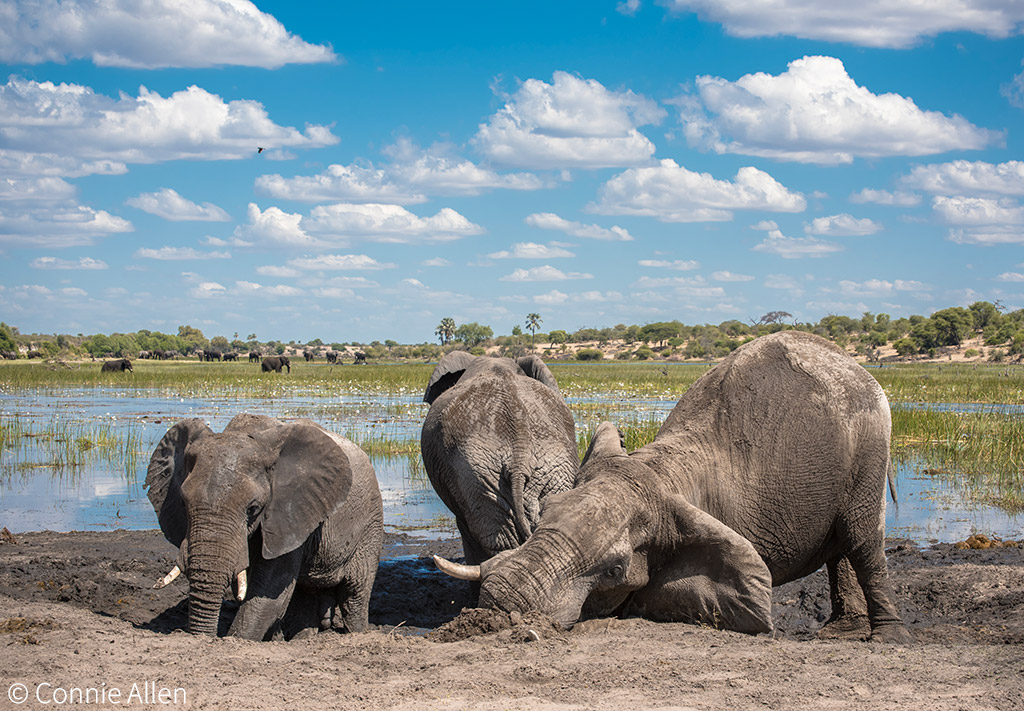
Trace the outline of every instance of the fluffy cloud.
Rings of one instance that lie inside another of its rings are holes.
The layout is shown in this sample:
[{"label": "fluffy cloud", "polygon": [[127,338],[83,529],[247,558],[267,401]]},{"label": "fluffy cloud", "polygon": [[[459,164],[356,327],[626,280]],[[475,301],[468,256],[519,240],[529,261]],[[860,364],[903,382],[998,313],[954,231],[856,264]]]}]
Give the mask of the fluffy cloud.
[{"label": "fluffy cloud", "polygon": [[741,167],[732,182],[713,178],[710,174],[690,171],[666,158],[658,166],[630,169],[612,178],[599,188],[599,202],[589,205],[588,209],[601,214],[622,214],[650,216],[664,222],[728,221],[733,218],[733,210],[753,209],[780,212],[799,212],[805,209],[806,201],[800,193],[791,192],[768,174],[754,167]]},{"label": "fluffy cloud", "polygon": [[438,145],[424,151],[407,139],[402,139],[384,151],[393,161],[381,167],[331,164],[322,174],[285,178],[279,175],[262,175],[256,181],[257,188],[275,197],[311,202],[348,201],[412,204],[424,202],[428,195],[476,195],[492,189],[535,190],[544,186],[537,176],[525,173],[500,174],[454,155],[450,146]]},{"label": "fluffy cloud", "polygon": [[923,291],[929,289],[927,285],[917,281],[896,280],[892,282],[886,280],[873,279],[862,282],[843,280],[839,282],[839,289],[843,296],[855,298],[883,298],[891,296],[897,292],[906,292]]},{"label": "fluffy cloud", "polygon": [[947,163],[921,166],[915,167],[903,181],[910,186],[932,193],[946,195],[968,195],[1017,196],[1024,195],[1024,162],[1014,160],[999,164],[958,160]]},{"label": "fluffy cloud", "polygon": [[916,194],[902,191],[895,192],[866,188],[850,196],[850,201],[856,204],[873,203],[882,205],[904,207],[910,207],[918,205],[921,201],[921,196]]},{"label": "fluffy cloud", "polygon": [[315,207],[308,218],[302,220],[302,227],[310,233],[333,239],[344,238],[355,235],[380,242],[407,243],[426,241],[448,241],[482,233],[483,229],[451,208],[443,208],[432,217],[419,217],[398,205],[378,204],[342,204]]},{"label": "fluffy cloud", "polygon": [[344,255],[325,255],[309,258],[297,258],[289,260],[287,264],[297,269],[330,271],[343,270],[376,270],[393,268],[397,265],[390,263],[382,263],[364,254],[346,254]]},{"label": "fluffy cloud", "polygon": [[710,285],[703,277],[672,277],[662,278],[642,277],[632,284],[631,288],[650,289],[660,289],[670,288],[675,295],[690,298],[722,298],[727,295],[722,287]]},{"label": "fluffy cloud", "polygon": [[0,201],[8,201],[69,200],[75,197],[77,192],[74,186],[59,178],[43,177],[27,179],[0,178]]},{"label": "fluffy cloud", "polygon": [[552,305],[561,304],[565,302],[569,299],[569,295],[563,292],[556,290],[552,290],[544,294],[537,295],[533,297],[533,302],[540,304]]},{"label": "fluffy cloud", "polygon": [[947,224],[953,226],[949,236],[952,241],[964,244],[994,245],[999,244],[1024,244],[1024,207],[1017,201],[1007,198],[994,199],[990,198],[951,196],[936,196],[933,200],[933,211]]},{"label": "fluffy cloud", "polygon": [[211,203],[207,202],[200,205],[184,198],[174,190],[169,188],[164,188],[159,191],[150,193],[143,193],[136,197],[126,200],[126,204],[170,221],[203,221],[222,222],[231,220],[229,215],[221,208]]},{"label": "fluffy cloud", "polygon": [[812,237],[800,238],[792,238],[785,236],[779,229],[769,229],[767,235],[763,241],[750,249],[754,251],[775,254],[786,259],[792,259],[808,257],[823,257],[844,249],[841,245]]},{"label": "fluffy cloud", "polygon": [[154,163],[176,159],[203,160],[237,159],[253,155],[255,145],[282,147],[312,148],[335,144],[338,139],[324,126],[307,126],[304,132],[272,123],[261,103],[247,100],[226,101],[194,85],[165,97],[140,86],[138,98],[123,93],[116,99],[94,93],[91,88],[74,84],[39,82],[12,77],[0,89],[0,130],[6,138],[0,153],[0,165],[9,165],[21,175],[83,175],[93,172],[111,173],[124,172],[126,163]]},{"label": "fluffy cloud", "polygon": [[287,285],[281,285],[267,286],[252,282],[246,281],[236,281],[234,291],[241,295],[284,296],[297,296],[305,293],[300,289]]},{"label": "fluffy cloud", "polygon": [[806,39],[847,43],[869,47],[906,48],[919,43],[924,38],[947,32],[973,32],[996,38],[1004,38],[1018,33],[1024,18],[1024,8],[1013,2],[978,3],[967,0],[946,0],[924,3],[895,3],[884,0],[870,0],[855,4],[826,3],[814,0],[658,0],[674,12],[696,13],[705,20],[722,23],[727,33],[739,37],[793,36]]},{"label": "fluffy cloud", "polygon": [[276,68],[286,64],[336,61],[330,46],[312,45],[287,32],[281,23],[246,0],[152,0],[142,4],[128,0],[41,0],[34,2],[5,3],[0,9],[0,61],[12,64],[62,63],[74,59],[89,59],[99,66],[145,68],[238,65]]},{"label": "fluffy cloud", "polygon": [[293,213],[287,213],[276,207],[270,207],[263,211],[254,203],[249,203],[247,210],[249,220],[247,224],[240,225],[235,228],[234,238],[273,246],[314,248],[320,246],[318,241],[308,235],[301,227],[302,215]]},{"label": "fluffy cloud", "polygon": [[740,274],[722,270],[711,273],[711,279],[724,282],[743,282],[752,281],[755,277],[750,275]]},{"label": "fluffy cloud", "polygon": [[586,279],[594,278],[591,274],[570,272],[566,273],[554,267],[547,265],[526,269],[517,269],[512,273],[500,278],[500,281],[517,282],[554,281]]},{"label": "fluffy cloud", "polygon": [[813,235],[846,236],[861,236],[873,234],[881,230],[882,226],[867,218],[857,219],[847,213],[816,218],[809,223],[805,223],[805,233]]},{"label": "fluffy cloud", "polygon": [[575,254],[555,244],[544,245],[536,243],[528,242],[513,244],[510,250],[505,250],[489,254],[489,258],[498,259],[515,258],[526,259],[573,258]]},{"label": "fluffy cloud", "polygon": [[699,262],[692,260],[639,260],[638,265],[643,267],[656,268],[664,268],[683,271],[693,270],[700,266]]},{"label": "fluffy cloud", "polygon": [[217,282],[200,282],[189,290],[190,295],[197,298],[209,298],[219,296],[227,293],[227,288]]},{"label": "fluffy cloud", "polygon": [[1024,274],[1017,272],[1004,272],[996,277],[996,281],[1020,283],[1024,281]]},{"label": "fluffy cloud", "polygon": [[553,213],[535,213],[528,216],[523,220],[529,225],[541,229],[551,229],[561,231],[571,236],[582,238],[610,241],[633,241],[633,236],[626,230],[618,226],[606,228],[591,224],[584,224],[579,222],[566,220]]},{"label": "fluffy cloud", "polygon": [[90,245],[94,243],[94,238],[116,233],[131,232],[134,228],[130,222],[102,210],[95,210],[86,206],[68,204],[21,210],[0,210],[0,244],[41,246],[53,248]]},{"label": "fluffy cloud", "polygon": [[430,258],[421,262],[421,265],[427,267],[445,267],[452,266],[452,263],[446,259],[439,257],[433,257],[435,258]]},{"label": "fluffy cloud", "polygon": [[134,257],[166,261],[224,259],[232,257],[229,252],[201,252],[193,248],[165,246],[157,249],[149,248],[140,248],[135,253]]},{"label": "fluffy cloud", "polygon": [[523,82],[514,94],[506,97],[506,105],[481,125],[472,141],[478,150],[496,164],[539,169],[588,169],[647,164],[655,152],[654,144],[638,131],[637,126],[660,123],[666,113],[657,103],[630,91],[612,92],[595,80],[586,80],[565,72],[555,72],[551,85],[535,78]]},{"label": "fluffy cloud", "polygon": [[33,260],[29,263],[30,267],[35,269],[50,270],[70,270],[74,271],[97,270],[104,270],[108,269],[107,263],[102,260],[86,257],[82,257],[77,260],[68,260],[52,257],[40,257]]},{"label": "fluffy cloud", "polygon": [[917,156],[956,150],[980,149],[1003,138],[1001,134],[974,126],[961,116],[921,110],[911,99],[891,93],[877,96],[854,82],[839,59],[821,56],[808,56],[790,63],[786,72],[778,76],[761,73],[744,75],[734,83],[720,77],[702,76],[696,78],[696,95],[680,98],[681,118],[690,143],[721,153],[736,153],[791,161],[826,164],[851,163],[854,157]]}]

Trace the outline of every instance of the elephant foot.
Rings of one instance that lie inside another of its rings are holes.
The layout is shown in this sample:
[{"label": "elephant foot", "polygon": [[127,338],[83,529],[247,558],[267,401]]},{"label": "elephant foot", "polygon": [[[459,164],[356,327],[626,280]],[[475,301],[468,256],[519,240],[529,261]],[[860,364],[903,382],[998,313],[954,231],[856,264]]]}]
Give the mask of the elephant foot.
[{"label": "elephant foot", "polygon": [[908,629],[901,623],[895,623],[876,626],[871,632],[870,642],[875,643],[883,643],[903,645],[913,644],[914,638]]},{"label": "elephant foot", "polygon": [[867,639],[871,633],[869,620],[866,615],[854,614],[849,614],[830,619],[817,633],[818,639],[861,640]]}]

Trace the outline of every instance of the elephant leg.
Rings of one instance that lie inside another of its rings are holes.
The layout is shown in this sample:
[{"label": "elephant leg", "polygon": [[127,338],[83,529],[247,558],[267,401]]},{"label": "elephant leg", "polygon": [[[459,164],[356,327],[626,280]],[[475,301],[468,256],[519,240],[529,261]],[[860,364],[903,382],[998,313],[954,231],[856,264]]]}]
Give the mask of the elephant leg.
[{"label": "elephant leg", "polygon": [[888,577],[881,532],[880,528],[877,540],[856,549],[850,553],[849,560],[864,593],[871,630],[871,641],[902,643],[912,642],[913,638],[903,624],[895,604],[895,595]]},{"label": "elephant leg", "polygon": [[370,627],[368,618],[371,595],[379,563],[383,531],[372,526],[358,545],[357,551],[345,568],[344,577],[334,591],[339,618],[333,625],[337,627],[342,624],[349,633],[366,632]]},{"label": "elephant leg", "polygon": [[300,549],[271,560],[260,560],[250,566],[250,576],[251,580],[247,599],[243,601],[227,634],[253,640],[263,640],[280,628],[280,622],[285,616],[295,589],[301,561],[301,546]]},{"label": "elephant leg", "polygon": [[831,616],[818,633],[818,638],[852,639],[866,639],[870,633],[870,626],[865,598],[855,573],[847,557],[830,559],[827,563],[831,602]]},{"label": "elephant leg", "polygon": [[302,639],[315,635],[320,628],[325,617],[329,620],[331,609],[333,605],[333,598],[323,590],[307,588],[297,584],[288,606],[285,616],[280,625],[285,640]]}]

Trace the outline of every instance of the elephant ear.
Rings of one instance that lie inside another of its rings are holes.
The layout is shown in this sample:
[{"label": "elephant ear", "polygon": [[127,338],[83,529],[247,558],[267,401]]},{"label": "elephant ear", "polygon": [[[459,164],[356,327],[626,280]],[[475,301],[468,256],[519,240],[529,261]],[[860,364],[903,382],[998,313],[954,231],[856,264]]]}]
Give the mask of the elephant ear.
[{"label": "elephant ear", "polygon": [[519,357],[516,362],[526,375],[538,381],[560,395],[560,392],[555,378],[541,358],[535,355]]},{"label": "elephant ear", "polygon": [[455,385],[476,357],[464,351],[452,351],[443,357],[435,368],[431,376],[423,398],[426,403],[431,404],[444,392]]},{"label": "elephant ear", "polygon": [[213,433],[202,419],[190,418],[179,422],[170,428],[155,449],[148,467],[145,485],[148,489],[148,497],[157,513],[159,524],[167,540],[176,546],[180,546],[187,533],[187,522],[181,492],[181,485],[187,474],[185,470],[185,450],[192,443]]},{"label": "elephant ear", "polygon": [[748,540],[716,518],[692,505],[679,495],[666,496],[669,513],[676,526],[675,554],[658,573],[648,602],[654,617],[669,617],[701,622],[720,628],[753,634],[772,631],[771,602],[772,576],[765,563]]},{"label": "elephant ear", "polygon": [[610,456],[627,456],[622,435],[618,429],[610,422],[605,421],[600,424],[594,434],[582,461],[581,466],[586,465],[589,460]]},{"label": "elephant ear", "polygon": [[352,484],[352,468],[350,460],[338,442],[318,426],[307,421],[282,426],[274,430],[265,430],[263,435],[271,438],[270,446],[277,449],[277,457],[270,468],[271,496],[264,510],[262,523],[263,557],[269,560],[298,548],[309,536],[347,497]]}]

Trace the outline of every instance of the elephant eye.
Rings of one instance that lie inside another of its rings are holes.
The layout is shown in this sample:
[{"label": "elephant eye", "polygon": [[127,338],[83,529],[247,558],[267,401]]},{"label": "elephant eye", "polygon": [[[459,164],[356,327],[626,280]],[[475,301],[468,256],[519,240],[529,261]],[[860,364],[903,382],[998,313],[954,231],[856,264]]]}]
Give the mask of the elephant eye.
[{"label": "elephant eye", "polygon": [[622,576],[623,569],[622,565],[617,564],[606,570],[604,574],[606,578],[613,579],[617,579]]},{"label": "elephant eye", "polygon": [[261,507],[257,502],[253,502],[247,509],[247,518],[250,523],[258,516],[261,511]]}]

